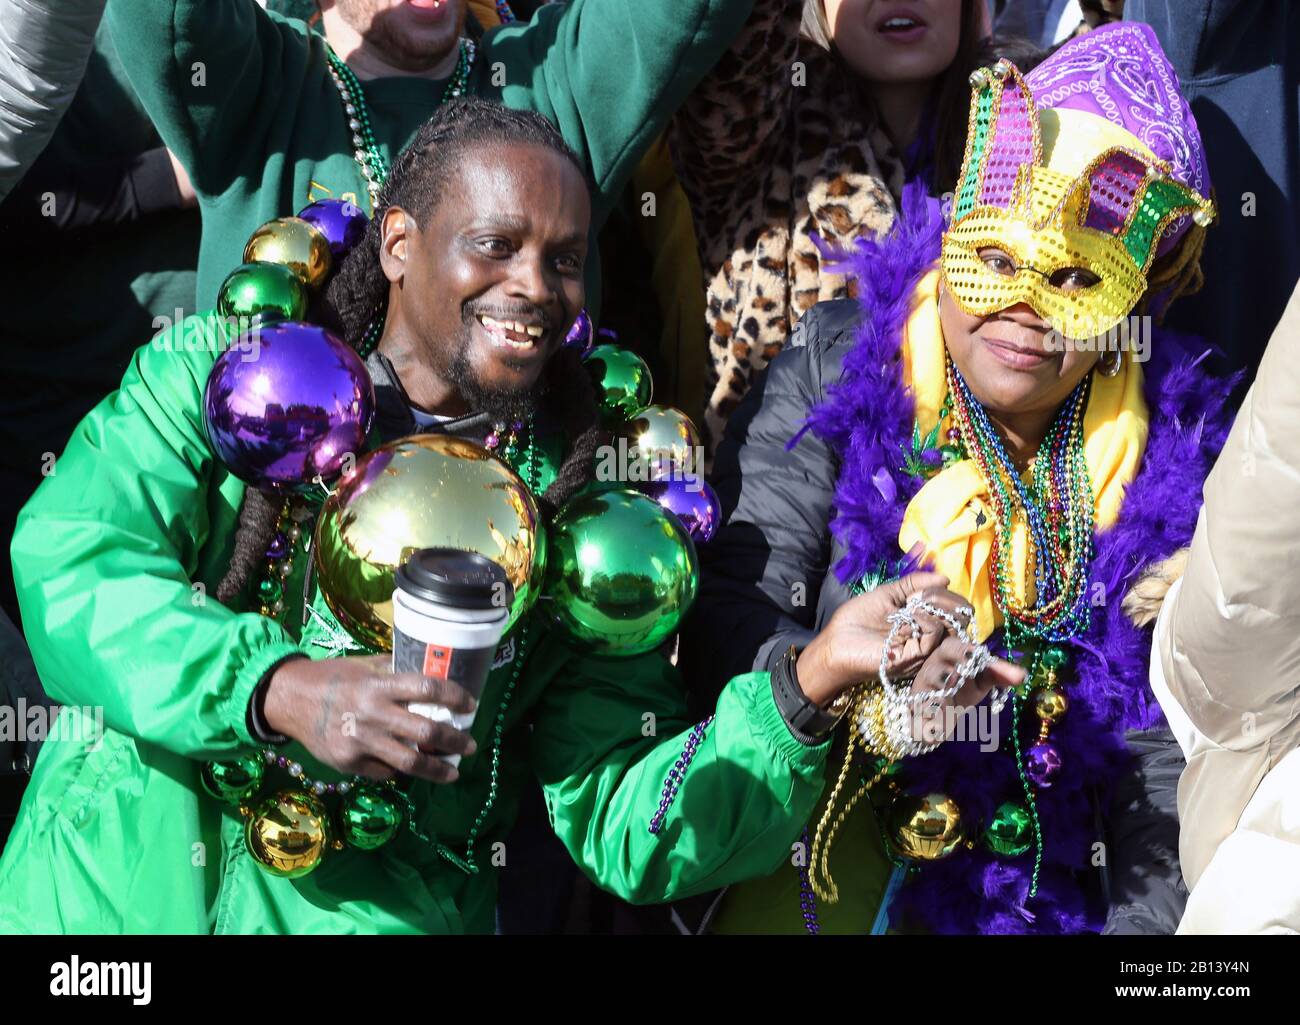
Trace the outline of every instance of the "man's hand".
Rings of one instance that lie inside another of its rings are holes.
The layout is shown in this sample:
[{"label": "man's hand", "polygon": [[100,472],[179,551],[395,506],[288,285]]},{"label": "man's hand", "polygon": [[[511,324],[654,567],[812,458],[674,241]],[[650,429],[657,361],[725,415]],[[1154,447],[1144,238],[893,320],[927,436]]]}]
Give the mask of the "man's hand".
[{"label": "man's hand", "polygon": [[[964,620],[956,611],[967,604],[963,598],[947,589],[948,579],[934,572],[916,572],[851,599],[837,610],[827,624],[801,654],[795,667],[799,685],[808,700],[824,707],[847,688],[877,675],[884,644],[890,630],[888,615],[903,608],[913,594],[922,594],[927,601]],[[946,623],[921,611],[917,614],[920,636],[899,635],[899,643],[890,655],[890,676],[908,676],[915,672],[949,634]]]},{"label": "man's hand", "polygon": [[409,702],[436,703],[460,714],[473,711],[476,703],[469,693],[453,682],[428,678],[416,673],[392,673],[389,655],[321,660],[293,659],[276,669],[267,688],[263,711],[268,728],[301,742],[317,759],[344,773],[384,779],[400,773],[439,783],[450,783],[458,778],[458,771],[437,754],[472,755],[477,747],[469,733],[408,711]]}]

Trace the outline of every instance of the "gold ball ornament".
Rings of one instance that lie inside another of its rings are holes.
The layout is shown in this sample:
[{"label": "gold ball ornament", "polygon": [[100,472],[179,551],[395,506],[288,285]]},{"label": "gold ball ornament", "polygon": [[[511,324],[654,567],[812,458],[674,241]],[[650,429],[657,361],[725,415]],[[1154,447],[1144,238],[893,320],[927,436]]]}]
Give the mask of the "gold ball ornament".
[{"label": "gold ball ornament", "polygon": [[697,428],[688,416],[676,408],[659,405],[649,405],[619,427],[619,434],[628,440],[629,454],[644,459],[653,470],[686,469],[696,473],[703,473],[703,465],[697,465],[696,455],[701,446],[701,439]]},{"label": "gold ball ornament", "polygon": [[952,853],[965,839],[960,811],[956,803],[946,794],[933,792],[921,795],[903,794],[894,801],[887,814],[887,833],[892,847],[899,856],[912,860],[931,861],[943,859]]},{"label": "gold ball ornament", "polygon": [[341,625],[362,644],[380,650],[391,650],[393,613],[392,602],[396,570],[416,550],[431,547],[445,547],[476,552],[502,565],[515,592],[506,627],[510,629],[530,608],[540,593],[545,566],[545,534],[535,499],[519,476],[504,462],[476,442],[442,435],[423,435],[391,442],[362,457],[324,504],[316,526],[312,553],[322,595]]},{"label": "gold ball ornament", "polygon": [[1033,697],[1034,709],[1040,720],[1050,724],[1058,722],[1065,714],[1068,709],[1069,703],[1068,699],[1064,692],[1054,687],[1048,687],[1036,691]]},{"label": "gold ball ornament", "polygon": [[328,241],[322,232],[306,221],[296,217],[283,217],[264,223],[250,236],[243,254],[244,263],[264,262],[283,265],[293,271],[305,286],[315,288],[322,284],[328,275],[331,267],[331,255]]},{"label": "gold ball ornament", "polygon": [[245,840],[249,851],[262,867],[273,875],[284,878],[298,878],[314,870],[331,844],[326,809],[317,799],[301,791],[280,791],[260,802],[245,824]]}]

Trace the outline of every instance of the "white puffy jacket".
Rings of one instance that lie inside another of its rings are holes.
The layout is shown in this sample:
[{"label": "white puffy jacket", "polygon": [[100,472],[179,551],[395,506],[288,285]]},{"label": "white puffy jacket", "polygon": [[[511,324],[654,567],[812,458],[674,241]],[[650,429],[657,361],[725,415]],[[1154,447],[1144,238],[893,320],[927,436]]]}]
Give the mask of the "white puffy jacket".
[{"label": "white puffy jacket", "polygon": [[1204,487],[1204,502],[1182,579],[1169,591],[1156,624],[1151,682],[1188,762],[1179,785],[1180,851],[1183,873],[1191,892],[1179,933],[1300,932],[1300,290],[1296,289],[1270,343],[1223,451]]}]

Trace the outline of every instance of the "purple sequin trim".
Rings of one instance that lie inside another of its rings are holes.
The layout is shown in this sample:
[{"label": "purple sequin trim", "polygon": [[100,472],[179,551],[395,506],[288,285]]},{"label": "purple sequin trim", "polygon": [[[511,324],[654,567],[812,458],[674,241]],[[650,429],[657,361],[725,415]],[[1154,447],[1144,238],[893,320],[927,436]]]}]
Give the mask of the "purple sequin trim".
[{"label": "purple sequin trim", "polygon": [[675,798],[685,774],[708,727],[715,718],[711,715],[705,720],[695,725],[688,736],[681,754],[670,770],[664,784],[658,809],[651,819],[648,827],[651,834],[657,835],[661,830],[664,818]]}]

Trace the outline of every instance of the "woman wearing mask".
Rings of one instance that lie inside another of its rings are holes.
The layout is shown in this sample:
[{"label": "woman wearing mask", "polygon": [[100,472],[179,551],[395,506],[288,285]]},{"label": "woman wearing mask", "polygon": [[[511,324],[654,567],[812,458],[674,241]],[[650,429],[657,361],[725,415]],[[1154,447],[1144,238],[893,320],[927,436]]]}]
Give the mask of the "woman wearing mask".
[{"label": "woman wearing mask", "polygon": [[[749,658],[807,698],[806,744],[835,735],[826,789],[791,860],[765,879],[738,884],[724,895],[712,924],[716,931],[1038,933],[1098,931],[1145,914],[1147,931],[1172,931],[1178,919],[1177,823],[1172,806],[1133,816],[1134,754],[1164,727],[1146,678],[1152,635],[1124,614],[1123,595],[1145,569],[1186,544],[1194,528],[1202,481],[1224,437],[1227,385],[1204,375],[1200,355],[1170,334],[1149,331],[1149,316],[1199,283],[1198,258],[1213,206],[1199,134],[1166,58],[1146,26],[1120,23],[1073,40],[1025,77],[1008,61],[972,75],[968,147],[947,226],[934,200],[910,185],[896,230],[883,240],[860,242],[847,268],[860,281],[860,300],[820,304],[801,322],[801,339],[777,358],[731,422],[716,463],[716,485],[729,521],[705,551],[701,595],[681,651],[697,685],[722,674],[725,661]],[[864,674],[859,648],[832,629],[867,591],[918,563],[930,564],[971,608],[972,638],[1022,663],[1029,683],[920,740],[898,730],[908,713],[906,674]],[[859,681],[848,712],[820,700],[847,680]]]}]

